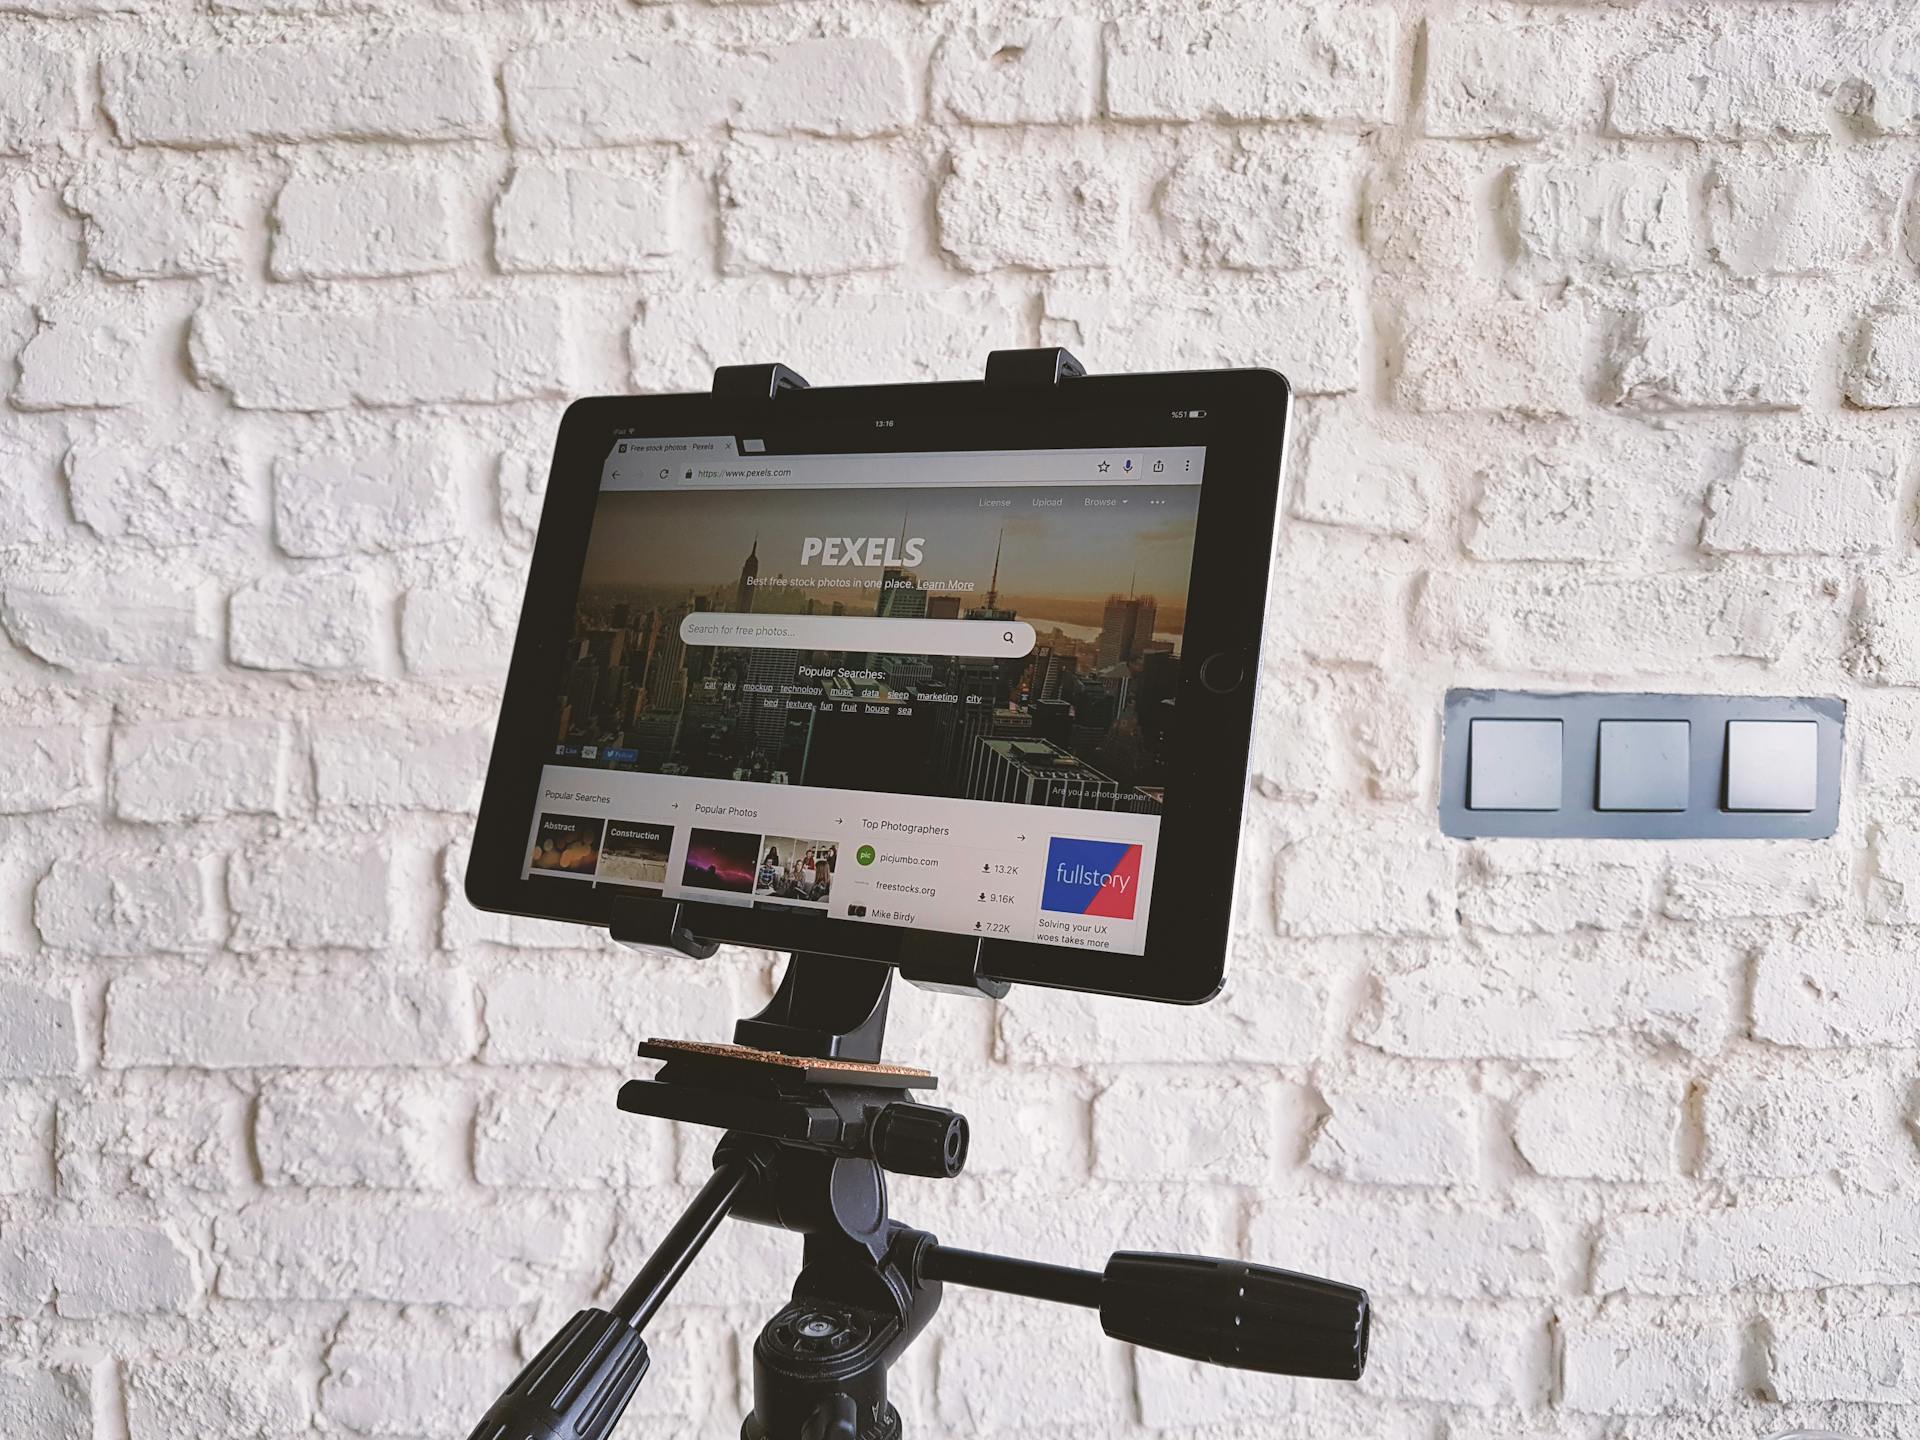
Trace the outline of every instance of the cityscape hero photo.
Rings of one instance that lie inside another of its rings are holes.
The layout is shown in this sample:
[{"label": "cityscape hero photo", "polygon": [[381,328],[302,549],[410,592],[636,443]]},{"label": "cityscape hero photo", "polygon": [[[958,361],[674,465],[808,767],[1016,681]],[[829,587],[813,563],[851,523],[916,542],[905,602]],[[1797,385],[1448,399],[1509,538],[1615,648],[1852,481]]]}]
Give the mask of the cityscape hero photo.
[{"label": "cityscape hero photo", "polygon": [[[1161,809],[1163,761],[1170,749],[1199,487],[1089,488],[607,491],[599,496],[570,642],[557,683],[555,754],[559,763],[678,775],[1147,813]],[[681,621],[698,612],[1027,622],[1037,635],[1032,653],[1015,658],[687,644]]]}]

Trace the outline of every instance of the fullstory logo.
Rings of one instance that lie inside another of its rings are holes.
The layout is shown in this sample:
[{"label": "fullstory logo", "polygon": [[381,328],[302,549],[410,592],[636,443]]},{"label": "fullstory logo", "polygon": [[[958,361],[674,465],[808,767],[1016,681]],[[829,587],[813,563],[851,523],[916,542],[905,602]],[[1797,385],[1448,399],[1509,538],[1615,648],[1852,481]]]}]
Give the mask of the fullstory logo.
[{"label": "fullstory logo", "polygon": [[1051,837],[1041,903],[1045,911],[1128,920],[1134,917],[1144,846],[1123,842]]}]

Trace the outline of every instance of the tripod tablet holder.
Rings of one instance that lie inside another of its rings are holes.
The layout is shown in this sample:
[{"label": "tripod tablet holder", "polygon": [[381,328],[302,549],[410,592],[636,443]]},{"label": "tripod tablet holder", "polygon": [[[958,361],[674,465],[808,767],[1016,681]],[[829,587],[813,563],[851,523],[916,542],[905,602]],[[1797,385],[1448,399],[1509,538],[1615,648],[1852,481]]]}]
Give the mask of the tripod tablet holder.
[{"label": "tripod tablet holder", "polygon": [[[753,1350],[754,1401],[741,1440],[897,1440],[903,1424],[888,1398],[888,1371],[935,1314],[948,1283],[1096,1309],[1106,1334],[1135,1344],[1237,1369],[1354,1380],[1365,1365],[1369,1327],[1369,1298],[1351,1286],[1234,1260],[1119,1251],[1097,1272],[950,1247],[888,1214],[886,1173],[953,1178],[965,1167],[969,1132],[964,1116],[912,1097],[938,1085],[929,1072],[880,1060],[894,969],[914,984],[1001,998],[1009,985],[980,974],[981,944],[951,936],[908,936],[894,963],[817,953],[794,953],[768,1006],[736,1024],[733,1045],[651,1039],[637,1047],[641,1057],[662,1062],[653,1078],[627,1081],[618,1094],[620,1109],[721,1129],[712,1175],[612,1307],[579,1311],[489,1408],[470,1440],[600,1440],[612,1431],[649,1367],[642,1332],[718,1225],[729,1216],[802,1234],[804,1258],[789,1301],[763,1328]],[[609,924],[613,939],[709,958],[718,947],[698,937],[681,902],[635,896],[616,899]],[[996,352],[988,367],[989,383],[1050,384],[1085,373],[1066,351]],[[766,397],[806,383],[784,366],[746,366],[716,371],[715,390]]]}]

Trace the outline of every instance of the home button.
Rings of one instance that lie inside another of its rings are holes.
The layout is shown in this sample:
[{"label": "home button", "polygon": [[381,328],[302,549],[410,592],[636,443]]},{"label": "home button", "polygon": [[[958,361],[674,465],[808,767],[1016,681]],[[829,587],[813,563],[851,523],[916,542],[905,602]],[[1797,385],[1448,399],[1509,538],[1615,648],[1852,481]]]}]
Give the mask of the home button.
[{"label": "home button", "polygon": [[1199,674],[1202,685],[1210,691],[1219,694],[1230,693],[1239,687],[1245,678],[1246,668],[1240,657],[1232,652],[1217,652],[1204,659],[1200,667]]}]

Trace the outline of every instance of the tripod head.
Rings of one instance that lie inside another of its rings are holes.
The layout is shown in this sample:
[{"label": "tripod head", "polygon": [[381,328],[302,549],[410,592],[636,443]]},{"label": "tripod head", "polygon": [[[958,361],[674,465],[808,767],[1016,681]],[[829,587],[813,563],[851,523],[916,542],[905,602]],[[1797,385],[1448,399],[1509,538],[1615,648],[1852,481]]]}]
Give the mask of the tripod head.
[{"label": "tripod head", "polygon": [[1122,1251],[1092,1271],[951,1247],[888,1216],[886,1173],[951,1179],[964,1169],[970,1131],[964,1115],[911,1097],[938,1084],[926,1070],[878,1061],[891,982],[889,966],[835,956],[794,956],[769,1007],[735,1027],[753,1045],[647,1040],[637,1053],[663,1063],[653,1078],[628,1080],[617,1097],[623,1111],[721,1128],[712,1177],[612,1309],[579,1312],[490,1409],[471,1440],[599,1440],[610,1433],[648,1369],[642,1329],[725,1216],[776,1226],[805,1235],[803,1265],[790,1302],[765,1326],[754,1348],[755,1404],[742,1440],[892,1440],[901,1433],[900,1417],[887,1400],[887,1370],[933,1317],[948,1283],[1093,1309],[1108,1336],[1216,1365],[1319,1378],[1355,1380],[1365,1365],[1370,1319],[1366,1292],[1343,1284],[1232,1259]]}]

